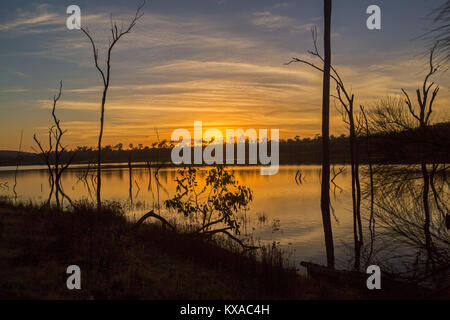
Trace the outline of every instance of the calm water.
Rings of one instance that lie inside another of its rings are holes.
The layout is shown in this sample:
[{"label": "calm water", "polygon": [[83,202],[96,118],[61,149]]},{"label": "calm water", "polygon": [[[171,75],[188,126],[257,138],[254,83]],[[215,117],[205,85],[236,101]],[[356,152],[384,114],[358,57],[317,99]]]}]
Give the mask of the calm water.
[{"label": "calm water", "polygon": [[[250,234],[263,243],[278,242],[296,264],[303,260],[326,263],[320,205],[320,166],[281,166],[278,174],[271,176],[262,176],[258,167],[234,167],[232,170],[240,184],[244,184],[252,189],[254,198],[246,215],[247,222],[243,230]],[[162,214],[171,217],[177,216],[177,213],[169,213],[160,205],[166,199],[174,195],[176,185],[174,181],[178,170],[174,168],[166,168],[159,171],[159,184],[147,168],[133,168],[130,187],[130,177],[128,168],[111,168],[103,170],[102,187],[102,195],[104,199],[119,201],[124,205],[130,218],[135,219],[154,208]],[[336,248],[337,264],[343,267],[348,267],[353,240],[351,202],[351,179],[349,167],[334,180],[338,186],[331,194],[335,217],[333,221],[333,233]],[[20,200],[42,201],[47,199],[49,190],[47,172],[34,167],[18,171],[16,192]],[[74,200],[86,199],[95,200],[95,191],[93,179],[81,180],[85,170],[73,169],[65,172],[62,183],[65,192]],[[0,194],[13,195],[12,188],[14,184],[14,168],[4,166],[0,171]],[[302,175],[302,184],[298,185],[294,179],[299,169]]]}]

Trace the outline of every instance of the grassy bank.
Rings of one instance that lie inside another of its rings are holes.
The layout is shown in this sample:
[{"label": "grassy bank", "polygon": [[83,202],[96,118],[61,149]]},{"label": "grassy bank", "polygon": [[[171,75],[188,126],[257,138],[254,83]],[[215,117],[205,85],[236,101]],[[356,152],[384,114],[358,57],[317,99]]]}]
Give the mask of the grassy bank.
[{"label": "grassy bank", "polygon": [[[53,208],[43,209],[31,204],[15,205],[4,199],[0,204],[0,298],[7,299],[222,299],[340,299],[367,298],[366,293],[347,288],[337,287],[299,275],[294,268],[290,267],[277,248],[267,247],[246,255],[239,254],[237,247],[222,239],[210,240],[162,228],[159,223],[141,225],[137,230],[134,223],[127,220],[117,205],[109,204],[100,214],[90,205],[81,203],[62,213]],[[82,290],[68,290],[66,286],[66,267],[73,264],[80,266],[82,274]]]}]

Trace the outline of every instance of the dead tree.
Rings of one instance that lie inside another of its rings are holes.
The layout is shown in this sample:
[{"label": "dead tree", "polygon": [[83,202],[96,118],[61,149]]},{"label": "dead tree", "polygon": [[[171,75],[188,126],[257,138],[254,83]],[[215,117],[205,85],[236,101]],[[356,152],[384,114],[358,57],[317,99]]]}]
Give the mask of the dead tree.
[{"label": "dead tree", "polygon": [[132,209],[133,205],[133,196],[132,179],[132,162],[131,164],[132,158],[132,149],[130,149],[129,152],[128,162],[129,176],[129,192],[130,206]]},{"label": "dead tree", "polygon": [[[378,235],[378,241],[383,244],[381,250],[389,253],[388,244],[395,248],[395,243],[414,248],[410,257],[414,263],[410,264],[408,273],[414,281],[426,280],[428,284],[433,284],[438,288],[442,283],[441,279],[445,278],[444,273],[439,271],[449,266],[448,246],[450,242],[446,222],[449,194],[448,167],[445,155],[448,151],[446,131],[435,130],[432,118],[433,112],[428,117],[429,107],[433,108],[432,98],[436,88],[428,79],[424,91],[429,87],[428,94],[425,94],[427,103],[423,103],[423,88],[415,92],[420,99],[419,107],[404,94],[405,99],[383,99],[370,114],[371,130],[374,134],[374,145],[386,149],[382,151],[391,154],[394,159],[407,155],[401,165],[377,166],[375,171],[376,177],[375,187],[377,195],[375,205],[375,213],[378,225],[382,231]],[[425,131],[420,128],[421,117]],[[400,253],[406,257],[408,253]]]},{"label": "dead tree", "polygon": [[111,56],[112,51],[118,41],[125,35],[131,32],[137,22],[143,15],[141,11],[145,4],[145,0],[141,5],[139,5],[134,16],[126,29],[122,24],[119,28],[117,22],[113,21],[112,16],[110,21],[111,25],[111,35],[112,33],[107,52],[106,63],[106,67],[102,67],[99,65],[98,52],[95,42],[88,29],[83,27],[80,29],[89,40],[92,46],[94,63],[97,70],[100,74],[102,79],[103,88],[101,105],[100,128],[98,142],[97,172],[97,207],[99,211],[101,208],[101,160],[102,142],[104,123],[105,104],[106,104],[107,95],[110,84]]},{"label": "dead tree", "polygon": [[335,167],[333,164],[332,168],[333,176],[330,180],[330,181],[333,186],[333,194],[336,199],[336,190],[338,189],[341,194],[343,191],[343,190],[337,183],[336,185],[335,179],[341,174],[345,171],[345,167],[340,167],[336,172]]},{"label": "dead tree", "polygon": [[[354,229],[355,259],[355,269],[359,270],[360,260],[360,250],[363,244],[363,235],[361,217],[361,212],[360,208],[361,204],[361,191],[359,177],[359,155],[357,141],[357,122],[355,118],[354,105],[354,95],[347,90],[342,79],[334,66],[331,63],[330,68],[330,78],[333,79],[336,85],[337,96],[334,96],[340,103],[343,109],[343,120],[349,125],[350,137],[350,145],[352,184],[353,219]],[[312,30],[313,41],[314,45],[314,51],[307,51],[313,56],[319,58],[325,65],[325,59],[319,52],[317,45],[317,31],[315,27]],[[321,68],[310,62],[302,59],[293,58],[288,64],[298,62],[305,64],[323,73],[327,70]]]},{"label": "dead tree", "polygon": [[61,202],[66,199],[72,204],[71,200],[64,191],[61,184],[61,178],[63,173],[70,165],[73,160],[76,153],[72,153],[71,157],[64,163],[62,156],[67,153],[66,147],[62,145],[62,137],[68,130],[62,130],[60,121],[56,116],[56,107],[62,92],[62,80],[60,83],[58,95],[55,95],[53,99],[52,117],[54,124],[49,128],[48,137],[48,149],[46,150],[36,135],[32,136],[40,151],[43,159],[47,166],[49,174],[50,193],[46,205],[50,204],[53,194],[58,209],[61,209]]},{"label": "dead tree", "polygon": [[343,121],[348,125],[349,129],[350,153],[352,188],[353,227],[354,233],[354,247],[355,253],[354,270],[360,270],[361,253],[361,249],[363,245],[363,234],[361,212],[361,195],[360,176],[359,165],[360,161],[359,156],[358,131],[358,124],[359,120],[354,109],[354,94],[349,94],[337,72],[334,73],[340,82],[336,85],[337,97],[342,108],[341,113],[343,116]]},{"label": "dead tree", "polygon": [[450,22],[449,24],[450,16],[450,0],[446,0],[446,2],[432,12],[434,26],[425,36],[430,39],[436,44],[436,48],[437,52],[440,57],[439,62],[446,63],[450,62]]},{"label": "dead tree", "polygon": [[334,249],[330,211],[331,207],[330,194],[330,145],[329,136],[330,102],[330,79],[331,57],[331,24],[332,2],[331,0],[324,0],[324,47],[325,57],[324,61],[322,108],[322,173],[321,196],[321,207],[327,255],[327,266],[333,269],[335,264]]},{"label": "dead tree", "polygon": [[15,203],[17,200],[17,194],[16,190],[17,184],[17,177],[18,171],[20,164],[20,157],[22,145],[23,135],[23,130],[22,128],[21,133],[19,145],[18,154],[17,152],[16,167],[14,177],[14,183],[13,187],[14,199]]},{"label": "dead tree", "polygon": [[[303,62],[323,72],[322,113],[322,167],[321,190],[321,207],[327,257],[327,264],[329,268],[334,268],[335,263],[333,238],[332,234],[331,215],[330,184],[330,142],[329,138],[330,106],[330,77],[334,78],[330,73],[332,68],[331,59],[331,24],[332,0],[324,0],[324,47],[325,57],[319,56],[323,64],[323,69],[303,60],[293,58],[287,65],[293,62]],[[314,43],[317,53],[317,34],[313,31]]]},{"label": "dead tree", "polygon": [[375,227],[374,204],[374,189],[373,166],[371,156],[370,147],[370,132],[369,123],[364,107],[360,104],[361,115],[362,113],[361,121],[363,122],[362,127],[365,128],[366,144],[366,148],[367,158],[369,169],[370,206],[369,225],[369,230],[371,239],[370,244],[370,248],[367,263],[370,263],[373,254],[375,237]]},{"label": "dead tree", "polygon": [[[406,99],[405,102],[411,115],[416,121],[423,137],[427,137],[427,132],[430,122],[430,117],[433,111],[432,107],[439,90],[439,86],[436,86],[434,82],[429,83],[430,78],[437,72],[438,68],[433,65],[433,58],[437,45],[436,43],[430,51],[429,62],[429,70],[423,82],[422,88],[416,90],[418,109],[413,106],[412,102],[407,92],[403,88],[402,91]],[[421,168],[423,180],[423,186],[422,199],[424,210],[424,223],[423,227],[425,238],[426,248],[428,253],[427,268],[429,263],[434,267],[433,254],[432,256],[433,248],[432,239],[430,231],[431,215],[429,200],[430,186],[430,174],[427,167],[427,163],[424,158],[421,162]]]}]

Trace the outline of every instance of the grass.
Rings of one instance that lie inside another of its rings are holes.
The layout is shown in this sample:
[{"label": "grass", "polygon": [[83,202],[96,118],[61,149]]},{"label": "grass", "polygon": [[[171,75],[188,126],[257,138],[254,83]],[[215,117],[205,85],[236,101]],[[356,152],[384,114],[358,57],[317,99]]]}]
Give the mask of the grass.
[{"label": "grass", "polygon": [[[348,289],[337,288],[300,275],[288,263],[276,246],[269,246],[247,255],[240,254],[235,246],[223,238],[207,239],[181,232],[175,232],[164,228],[158,223],[146,223],[136,229],[134,223],[126,219],[120,207],[114,203],[106,203],[100,213],[91,204],[84,202],[77,203],[74,208],[60,212],[55,208],[40,208],[33,204],[15,204],[4,198],[0,202],[0,298],[5,299],[217,299],[348,299],[361,297],[361,293]],[[66,268],[73,264],[80,266],[82,290],[67,290],[66,285]]]}]

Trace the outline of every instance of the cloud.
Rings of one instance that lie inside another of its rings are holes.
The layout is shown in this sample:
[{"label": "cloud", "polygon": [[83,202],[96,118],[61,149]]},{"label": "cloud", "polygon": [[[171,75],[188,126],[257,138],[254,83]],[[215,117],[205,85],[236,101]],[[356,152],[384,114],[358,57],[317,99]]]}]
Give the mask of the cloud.
[{"label": "cloud", "polygon": [[[64,109],[67,110],[99,110],[99,103],[90,102],[82,101],[78,101],[62,100],[58,102],[57,107],[58,110]],[[38,99],[37,104],[40,109],[52,109],[53,105],[53,100],[47,100],[43,99],[45,100],[39,100]]]},{"label": "cloud", "polygon": [[[32,9],[26,11],[19,9],[14,19],[0,24],[0,31],[11,32],[15,32],[25,34],[36,34],[50,32],[56,32],[67,31],[66,22],[67,15],[52,10],[48,4],[40,4],[38,5],[34,5]],[[82,21],[86,22],[99,20],[101,18],[105,19],[108,18],[104,15],[95,14],[97,15],[82,15]]]},{"label": "cloud", "polygon": [[[97,93],[102,92],[103,88],[103,86],[93,86],[91,87],[75,89],[71,89],[65,90],[65,92],[74,93]],[[109,87],[111,88],[111,89],[116,87],[113,86]]]},{"label": "cloud", "polygon": [[291,18],[279,15],[274,14],[269,11],[262,11],[260,12],[254,12],[252,16],[253,16],[252,21],[253,25],[260,27],[263,27],[271,31],[277,31],[281,29],[289,29],[290,31],[299,32],[310,31],[312,26],[311,24],[300,24],[295,20]]},{"label": "cloud", "polygon": [[21,78],[30,78],[31,76],[31,75],[18,71],[15,71],[11,72],[12,74]]},{"label": "cloud", "polygon": [[5,31],[9,31],[13,30],[18,31],[18,30],[22,31],[29,28],[34,28],[51,25],[57,25],[57,15],[48,13],[30,13],[28,14],[20,14],[17,19],[0,25],[0,30]]},{"label": "cloud", "polygon": [[289,3],[285,2],[278,2],[280,3],[276,3],[275,6],[274,4],[272,8],[274,9],[285,8],[289,7]]},{"label": "cloud", "polygon": [[261,76],[269,77],[272,76],[286,76],[304,80],[313,77],[310,72],[307,72],[303,70],[294,70],[281,64],[278,66],[258,64],[249,62],[219,61],[180,60],[165,64],[152,67],[146,70],[150,73],[156,71],[163,71],[167,73],[176,72],[188,73],[192,75],[198,75],[204,77],[210,77],[215,75],[216,78],[231,77],[235,75],[242,79],[252,76],[261,79]]},{"label": "cloud", "polygon": [[[132,32],[124,37],[114,50],[112,58],[112,77],[107,100],[105,133],[108,143],[113,143],[120,139],[136,143],[135,139],[154,139],[154,127],[157,126],[162,138],[169,138],[173,129],[183,127],[190,129],[194,120],[204,120],[204,125],[221,128],[280,128],[281,138],[292,137],[298,134],[312,136],[320,131],[321,89],[322,76],[319,72],[301,64],[282,65],[294,56],[320,63],[309,56],[296,54],[311,48],[310,25],[278,13],[286,6],[279,2],[277,8],[257,12],[253,9],[230,17],[174,12],[165,14],[148,11]],[[58,105],[58,114],[73,143],[91,144],[98,131],[98,121],[102,89],[101,80],[93,64],[92,47],[80,32],[66,30],[64,13],[57,14],[47,5],[27,11],[18,11],[15,17],[0,25],[0,30],[6,30],[7,41],[24,41],[17,53],[13,44],[10,55],[28,55],[18,60],[36,61],[38,67],[26,69],[24,65],[18,64],[18,70],[26,70],[27,74],[16,71],[14,75],[21,78],[33,77],[33,98],[28,94],[18,95],[28,90],[22,82],[11,84],[10,80],[21,80],[8,71],[4,77],[10,86],[0,92],[18,93],[6,95],[1,104],[11,108],[1,114],[20,116],[20,122],[34,123],[31,127],[47,123],[55,88],[51,85],[61,77],[64,81],[63,96]],[[365,52],[363,57],[351,54],[341,56],[343,42],[337,42],[332,57],[348,88],[355,93],[356,105],[367,104],[386,95],[398,93],[401,85],[413,93],[423,75],[414,72],[426,63],[405,59],[411,52]],[[82,15],[82,23],[90,28],[99,48],[100,62],[104,67],[105,50],[110,34],[109,16],[105,14]],[[436,110],[444,108],[450,99],[447,81],[436,101]],[[346,133],[339,116],[332,107],[332,134]],[[30,41],[26,34],[62,28],[64,32],[39,37],[38,41]],[[126,22],[134,12],[129,11],[113,17]],[[4,127],[11,125],[4,119]]]},{"label": "cloud", "polygon": [[1,92],[6,93],[21,93],[28,92],[29,90],[25,88],[11,88],[7,89],[2,89]]}]

